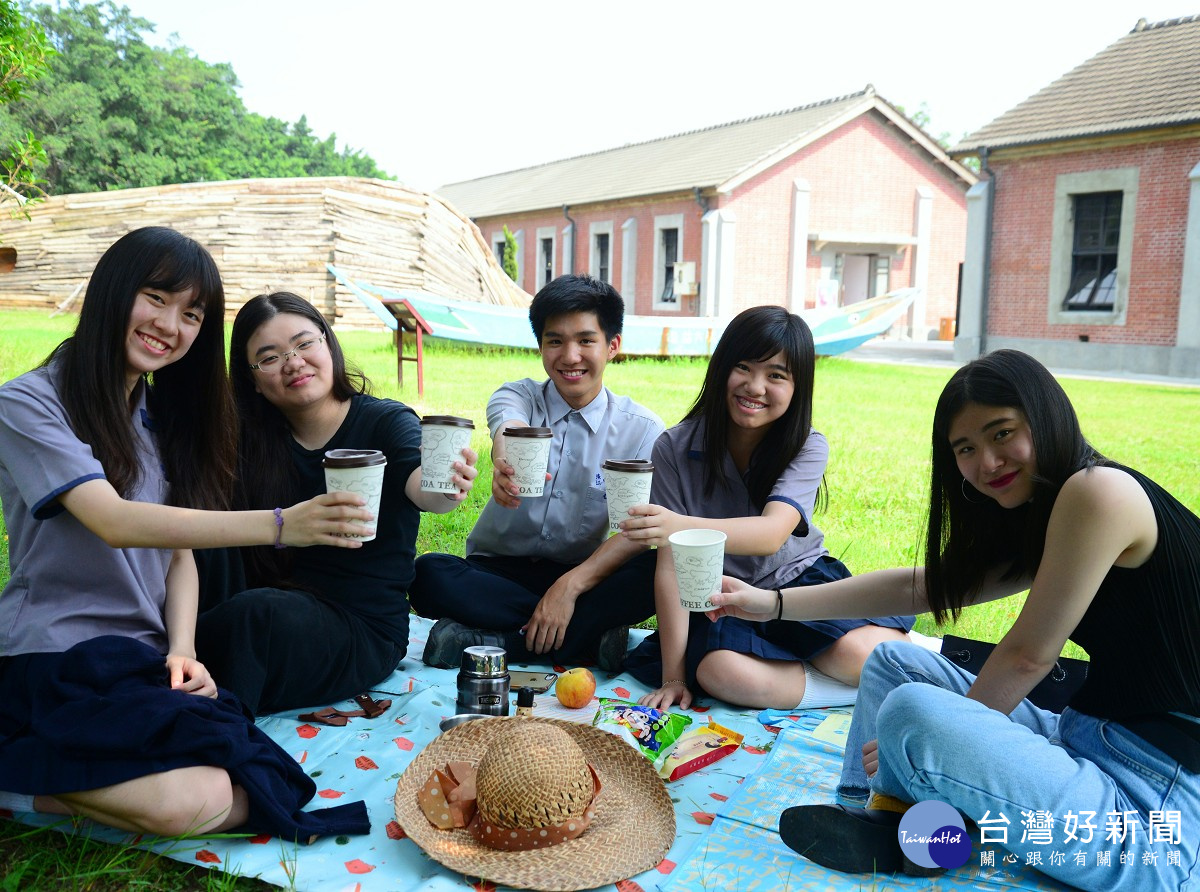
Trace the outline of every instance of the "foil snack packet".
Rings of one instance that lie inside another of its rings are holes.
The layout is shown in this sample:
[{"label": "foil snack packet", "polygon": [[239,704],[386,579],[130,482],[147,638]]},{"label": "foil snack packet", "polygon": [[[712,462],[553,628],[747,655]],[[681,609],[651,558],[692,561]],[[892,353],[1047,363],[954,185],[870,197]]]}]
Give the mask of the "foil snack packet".
[{"label": "foil snack packet", "polygon": [[682,735],[692,721],[691,717],[666,712],[629,701],[611,698],[600,698],[598,708],[592,724],[625,740],[650,760],[656,771],[660,771]]}]

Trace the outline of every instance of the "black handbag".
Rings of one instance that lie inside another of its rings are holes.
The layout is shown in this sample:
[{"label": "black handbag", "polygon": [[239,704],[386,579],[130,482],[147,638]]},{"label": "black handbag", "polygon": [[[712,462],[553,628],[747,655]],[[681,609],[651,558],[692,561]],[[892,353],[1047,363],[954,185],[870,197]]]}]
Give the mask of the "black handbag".
[{"label": "black handbag", "polygon": [[[1060,714],[1086,680],[1089,663],[1085,661],[1060,656],[1047,676],[1034,687],[1027,697],[1035,706]],[[949,635],[944,635],[941,652],[944,657],[973,675],[977,675],[996,645],[991,643]]]}]

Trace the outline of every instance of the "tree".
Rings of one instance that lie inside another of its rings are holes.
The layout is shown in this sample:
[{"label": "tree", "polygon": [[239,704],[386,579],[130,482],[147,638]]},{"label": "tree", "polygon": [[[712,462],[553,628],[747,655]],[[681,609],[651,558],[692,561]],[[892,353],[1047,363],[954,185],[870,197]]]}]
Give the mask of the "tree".
[{"label": "tree", "polygon": [[[49,59],[54,53],[45,33],[37,25],[26,20],[13,0],[0,0],[0,104],[7,105],[19,101],[26,93],[30,85],[45,74]],[[27,213],[25,206],[44,194],[37,176],[37,168],[45,163],[46,153],[31,129],[20,132],[10,132],[0,146],[0,190],[4,193],[0,201],[9,203],[12,214]]]},{"label": "tree", "polygon": [[44,171],[50,192],[77,192],[249,177],[347,175],[387,177],[368,156],[349,150],[337,151],[335,134],[323,141],[311,132],[303,118],[294,125],[248,112],[237,92],[238,80],[230,65],[206,63],[177,42],[165,49],[148,45],[143,37],[155,25],[108,0],[97,4],[68,0],[59,6],[37,5],[29,9],[58,51],[45,77],[21,99],[0,112],[0,142],[28,129],[40,134],[47,154]]},{"label": "tree", "polygon": [[517,257],[519,252],[516,238],[505,224],[502,231],[505,242],[503,252],[502,267],[504,271],[514,282],[518,281],[519,270]]}]

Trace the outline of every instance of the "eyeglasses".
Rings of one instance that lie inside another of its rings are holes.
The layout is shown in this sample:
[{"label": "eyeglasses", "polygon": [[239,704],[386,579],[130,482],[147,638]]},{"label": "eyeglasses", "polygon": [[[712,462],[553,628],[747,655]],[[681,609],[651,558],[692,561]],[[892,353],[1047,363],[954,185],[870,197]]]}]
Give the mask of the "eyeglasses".
[{"label": "eyeglasses", "polygon": [[250,369],[262,371],[270,371],[280,367],[283,362],[295,355],[308,353],[324,342],[326,336],[321,336],[316,338],[305,340],[297,344],[294,349],[280,354],[272,354],[261,358],[259,362],[250,364]]}]

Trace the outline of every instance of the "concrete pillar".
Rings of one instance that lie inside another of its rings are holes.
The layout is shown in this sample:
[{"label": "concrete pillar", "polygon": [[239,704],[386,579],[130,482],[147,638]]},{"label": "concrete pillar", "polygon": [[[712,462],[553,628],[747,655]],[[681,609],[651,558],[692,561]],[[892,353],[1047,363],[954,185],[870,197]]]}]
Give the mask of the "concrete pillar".
[{"label": "concrete pillar", "polygon": [[717,293],[719,286],[718,271],[718,240],[721,210],[712,208],[701,217],[701,252],[698,274],[700,278],[699,316],[716,316]]},{"label": "concrete pillar", "polygon": [[625,303],[627,312],[636,313],[634,301],[637,269],[637,218],[630,217],[622,224],[621,285],[621,293]]},{"label": "concrete pillar", "polygon": [[957,333],[954,343],[954,358],[965,363],[981,355],[986,331],[985,277],[984,265],[987,257],[987,227],[991,197],[990,181],[982,180],[971,187],[966,194],[967,210],[967,235]]},{"label": "concrete pillar", "polygon": [[737,312],[735,286],[736,226],[736,215],[731,211],[723,208],[720,212],[720,220],[717,239],[717,268],[718,288],[712,314],[717,316],[732,316]]},{"label": "concrete pillar", "polygon": [[1186,224],[1176,341],[1176,347],[1200,348],[1200,163],[1189,172],[1190,187],[1188,215]]},{"label": "concrete pillar", "polygon": [[811,195],[811,187],[807,180],[799,178],[793,181],[790,249],[789,254],[788,298],[790,312],[801,315],[805,308],[806,297],[808,242]]},{"label": "concrete pillar", "polygon": [[912,324],[911,337],[913,341],[924,341],[929,339],[929,329],[937,322],[927,318],[929,274],[932,232],[933,193],[929,187],[922,185],[916,189],[914,212],[915,255],[912,266],[910,285],[918,289],[918,293],[911,307],[910,316]]}]

